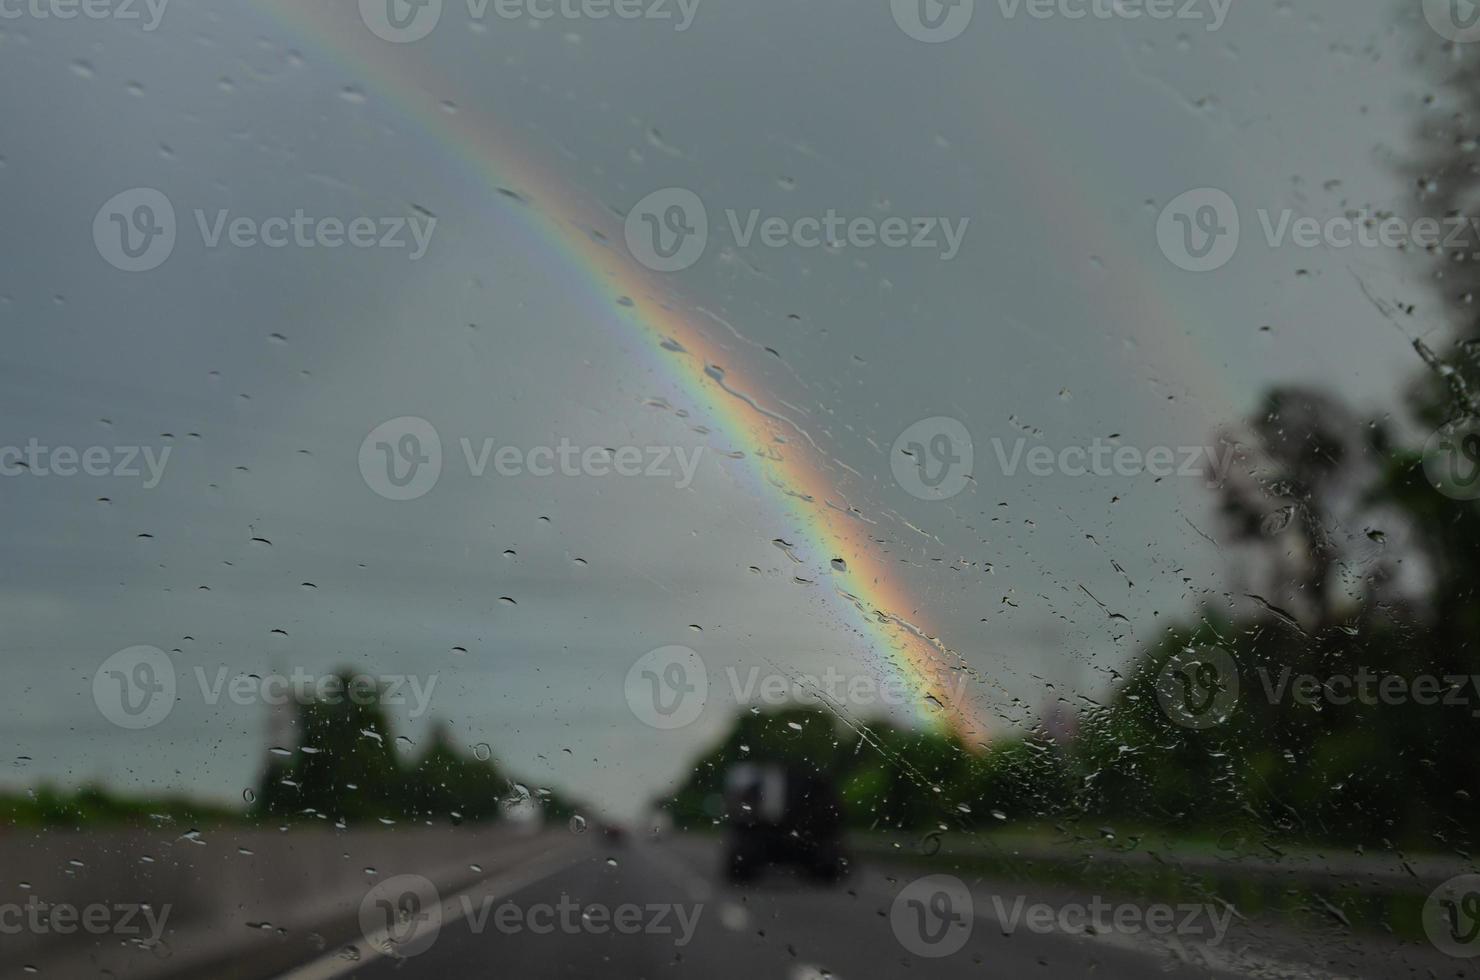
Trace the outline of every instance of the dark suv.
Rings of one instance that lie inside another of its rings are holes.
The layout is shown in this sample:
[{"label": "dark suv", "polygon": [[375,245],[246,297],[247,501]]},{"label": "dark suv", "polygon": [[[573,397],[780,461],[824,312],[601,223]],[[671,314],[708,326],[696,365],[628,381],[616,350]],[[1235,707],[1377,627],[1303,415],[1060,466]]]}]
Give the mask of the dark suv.
[{"label": "dark suv", "polygon": [[725,869],[731,881],[753,880],[768,864],[788,864],[799,867],[816,880],[832,882],[842,879],[848,871],[848,859],[842,841],[842,804],[830,779],[806,767],[776,763],[744,763],[734,766],[726,775],[725,798],[729,832]]}]

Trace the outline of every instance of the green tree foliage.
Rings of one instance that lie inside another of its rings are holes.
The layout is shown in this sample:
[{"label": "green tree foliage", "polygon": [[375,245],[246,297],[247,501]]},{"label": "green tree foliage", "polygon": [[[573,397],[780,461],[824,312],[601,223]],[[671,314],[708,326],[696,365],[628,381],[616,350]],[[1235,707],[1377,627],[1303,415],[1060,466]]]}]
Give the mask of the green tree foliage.
[{"label": "green tree foliage", "polygon": [[0,794],[0,826],[79,828],[95,826],[123,826],[154,827],[161,825],[200,827],[233,820],[239,815],[229,807],[215,806],[176,796],[146,799],[123,798],[95,785],[68,792],[43,784],[35,788],[19,793]]},{"label": "green tree foliage", "polygon": [[[1238,469],[1217,489],[1230,557],[1229,579],[1243,583],[1221,610],[1208,606],[1140,651],[1102,707],[1081,713],[1071,733],[1052,737],[1043,726],[972,754],[951,737],[878,725],[855,733],[818,708],[748,716],[700,762],[669,804],[680,823],[715,821],[725,769],[744,759],[805,760],[838,781],[851,826],[926,831],[941,827],[1114,822],[1194,836],[1238,834],[1273,847],[1286,842],[1470,851],[1480,824],[1480,693],[1471,677],[1480,674],[1480,514],[1475,503],[1448,499],[1426,483],[1418,451],[1397,445],[1383,425],[1365,421],[1327,392],[1296,387],[1271,391],[1242,432],[1224,434],[1241,447]],[[1157,698],[1164,670],[1178,653],[1208,648],[1224,651],[1235,667],[1237,695],[1231,715],[1211,728],[1183,727]],[[1302,677],[1316,679],[1312,698],[1295,696]],[[1438,404],[1447,389],[1441,382],[1429,404]]]},{"label": "green tree foliage", "polygon": [[[393,732],[378,691],[366,690],[353,697],[337,697],[299,705],[293,726],[300,733],[295,750],[275,747],[270,751],[252,812],[257,817],[323,819],[347,825],[381,820],[451,823],[496,821],[502,817],[506,803],[535,801],[546,819],[562,819],[576,811],[573,804],[547,789],[531,792],[505,775],[493,758],[481,759],[459,751],[446,724],[435,724],[420,754],[404,760],[395,748]],[[348,685],[355,673],[343,671],[340,683]]]}]

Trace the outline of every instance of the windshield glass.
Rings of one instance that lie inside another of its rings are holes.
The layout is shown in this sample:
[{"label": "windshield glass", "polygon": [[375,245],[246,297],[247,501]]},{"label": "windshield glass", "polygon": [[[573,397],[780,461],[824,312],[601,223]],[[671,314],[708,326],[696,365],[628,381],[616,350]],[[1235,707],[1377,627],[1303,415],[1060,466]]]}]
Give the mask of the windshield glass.
[{"label": "windshield glass", "polygon": [[1447,0],[0,0],[0,517],[4,684],[0,768],[0,975],[54,977],[743,977],[1451,977],[1480,955],[1480,653],[1480,320],[1480,5]]}]

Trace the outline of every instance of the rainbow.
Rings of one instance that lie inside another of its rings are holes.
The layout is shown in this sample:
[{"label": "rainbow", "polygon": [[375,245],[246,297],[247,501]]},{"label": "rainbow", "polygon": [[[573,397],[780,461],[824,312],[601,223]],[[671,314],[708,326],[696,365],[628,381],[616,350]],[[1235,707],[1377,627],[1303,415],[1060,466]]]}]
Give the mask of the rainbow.
[{"label": "rainbow", "polygon": [[[968,693],[966,662],[914,621],[919,605],[907,593],[869,533],[871,525],[842,501],[823,464],[822,452],[765,405],[759,377],[716,336],[729,333],[728,324],[702,311],[683,312],[657,288],[654,276],[619,248],[599,241],[589,229],[612,224],[609,211],[577,200],[574,188],[558,186],[541,161],[521,149],[484,107],[463,105],[451,113],[437,96],[435,80],[411,57],[417,45],[402,46],[378,40],[346,6],[300,0],[260,0],[256,6],[323,51],[358,84],[365,84],[464,164],[476,185],[486,193],[514,191],[533,206],[516,208],[531,228],[573,269],[580,269],[602,316],[653,355],[661,370],[706,412],[711,433],[746,450],[745,457],[790,528],[787,551],[813,570],[843,623],[858,623],[874,668],[904,683],[914,695],[920,727],[955,732],[969,747],[983,745],[990,734],[980,706]],[[1064,201],[1074,182],[1046,176],[1062,169],[1056,162],[1035,158],[1013,168],[1042,186],[1041,200],[1056,200],[1083,229],[1086,219],[1101,226],[1083,240],[1113,240],[1099,212]],[[1169,319],[1151,306],[1155,291],[1111,285],[1109,298],[1115,321],[1167,327]],[[1181,331],[1160,329],[1154,338],[1162,354],[1171,343],[1173,362],[1189,340]]]},{"label": "rainbow", "polygon": [[711,435],[746,450],[745,456],[781,512],[787,549],[825,590],[843,622],[858,623],[874,669],[902,684],[914,695],[916,724],[925,729],[955,732],[967,746],[982,745],[988,734],[977,704],[967,695],[969,669],[966,662],[910,620],[918,606],[905,592],[869,535],[870,524],[840,501],[822,465],[822,454],[777,414],[766,410],[754,375],[713,335],[729,326],[711,315],[685,313],[656,293],[652,275],[621,249],[599,242],[588,229],[611,222],[608,211],[575,201],[570,188],[556,186],[538,160],[522,153],[516,140],[504,137],[486,109],[467,105],[450,114],[399,47],[376,39],[354,16],[335,15],[333,5],[295,0],[262,0],[256,5],[331,56],[357,83],[368,85],[467,166],[486,193],[514,190],[532,206],[517,208],[534,231],[578,270],[614,325],[654,354],[665,373],[706,412]]}]

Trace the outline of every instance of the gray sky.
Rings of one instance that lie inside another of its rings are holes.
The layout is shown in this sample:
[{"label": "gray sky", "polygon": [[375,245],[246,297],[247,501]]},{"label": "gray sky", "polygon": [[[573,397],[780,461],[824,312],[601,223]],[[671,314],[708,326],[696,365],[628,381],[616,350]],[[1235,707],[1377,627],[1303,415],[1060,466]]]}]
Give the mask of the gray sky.
[{"label": "gray sky", "polygon": [[[639,655],[670,643],[694,647],[719,685],[725,671],[838,668],[865,677],[857,629],[771,542],[792,535],[775,492],[758,495],[749,464],[700,432],[714,406],[690,399],[603,307],[586,274],[529,228],[547,220],[481,182],[384,84],[252,4],[173,0],[155,31],[114,20],[0,20],[0,297],[3,445],[169,447],[163,478],[13,475],[0,480],[7,562],[0,579],[8,700],[0,728],[22,761],[0,760],[0,784],[100,779],[129,790],[168,787],[231,799],[256,779],[268,717],[263,705],[203,704],[192,671],[358,668],[437,679],[427,716],[401,724],[414,741],[434,715],[528,776],[630,811],[671,780],[730,717],[723,690],[690,727],[658,732],[629,710],[623,679]],[[735,345],[769,405],[807,423],[836,463],[831,475],[887,543],[920,616],[994,683],[972,694],[1006,723],[1027,719],[1056,692],[1104,693],[1111,668],[1222,582],[1223,559],[1190,525],[1216,530],[1202,479],[1003,474],[991,440],[1064,448],[1112,436],[1135,448],[1199,446],[1276,381],[1321,380],[1362,406],[1385,405],[1416,364],[1405,336],[1374,313],[1352,276],[1383,296],[1428,301],[1426,282],[1389,249],[1268,248],[1255,216],[1259,208],[1329,218],[1349,209],[1405,209],[1401,164],[1424,83],[1411,60],[1438,47],[1416,14],[1337,0],[1237,4],[1224,24],[1014,17],[981,0],[961,37],[930,45],[906,36],[882,2],[702,2],[686,32],[658,20],[473,20],[451,0],[427,39],[380,49],[437,81],[449,106],[482,106],[550,185],[611,210],[603,235],[622,242],[621,212],[663,186],[696,190],[711,212],[711,244],[695,266],[651,281],[699,323],[713,310],[756,346]],[[969,218],[960,252],[739,247],[717,214],[726,207],[766,214]],[[403,250],[203,247],[191,211],[438,219],[424,258]],[[669,446],[702,453],[691,485],[653,478],[469,475],[457,442],[506,446]],[[112,652],[143,643],[172,652],[183,694],[167,720],[145,731],[120,731],[93,704],[93,675]],[[974,484],[949,502],[917,500],[894,481],[887,453],[901,430],[932,415],[962,420],[975,442]],[[1157,214],[1183,190],[1220,187],[1239,205],[1244,236],[1234,260],[1212,274],[1183,272],[1158,249]],[[153,272],[123,273],[101,258],[90,229],[104,201],[135,186],[162,190],[181,217],[175,252]],[[446,456],[442,479],[417,501],[384,500],[362,478],[357,457],[370,429],[400,415],[432,421]],[[332,2],[339,30],[366,32],[353,2]],[[1131,620],[1115,627],[1080,585]]]}]

